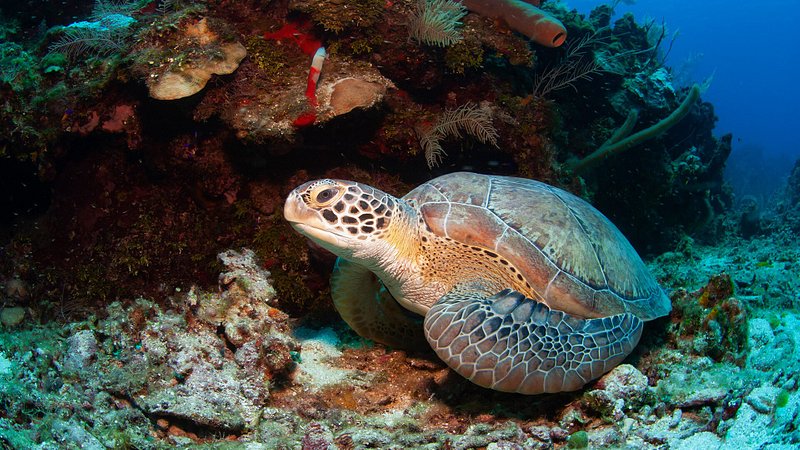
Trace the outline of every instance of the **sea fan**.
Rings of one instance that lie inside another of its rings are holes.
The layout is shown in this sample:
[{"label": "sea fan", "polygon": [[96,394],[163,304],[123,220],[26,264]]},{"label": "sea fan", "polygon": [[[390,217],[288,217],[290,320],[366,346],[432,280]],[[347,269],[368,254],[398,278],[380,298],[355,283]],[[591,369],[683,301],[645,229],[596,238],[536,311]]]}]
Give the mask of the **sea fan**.
[{"label": "sea fan", "polygon": [[492,123],[492,113],[489,107],[468,103],[454,110],[446,110],[433,126],[427,128],[422,132],[418,133],[420,144],[424,152],[429,169],[438,166],[446,153],[441,146],[441,140],[450,137],[462,138],[462,131],[482,142],[497,146],[497,132]]},{"label": "sea fan", "polygon": [[409,34],[411,38],[421,43],[443,47],[451,45],[461,40],[462,36],[458,28],[461,24],[460,20],[467,14],[466,8],[460,3],[449,0],[418,0],[409,24]]}]

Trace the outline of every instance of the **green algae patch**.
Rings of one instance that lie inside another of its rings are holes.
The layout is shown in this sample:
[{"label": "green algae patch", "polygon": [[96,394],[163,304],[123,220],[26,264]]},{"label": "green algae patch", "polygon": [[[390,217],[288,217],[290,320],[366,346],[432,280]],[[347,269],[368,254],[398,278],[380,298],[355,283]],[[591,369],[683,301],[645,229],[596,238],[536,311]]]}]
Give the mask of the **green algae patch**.
[{"label": "green algae patch", "polygon": [[790,394],[786,389],[782,389],[778,394],[776,397],[775,401],[775,405],[777,408],[781,408],[786,407],[788,403],[790,398]]},{"label": "green algae patch", "polygon": [[448,47],[445,54],[445,65],[449,71],[463,76],[468,70],[481,68],[484,62],[484,52],[481,43],[475,39],[465,39],[460,42]]},{"label": "green algae patch", "polygon": [[588,447],[589,442],[588,433],[582,430],[574,433],[569,436],[567,440],[567,444],[568,448],[577,449],[583,449]]},{"label": "green algae patch", "polygon": [[245,41],[245,45],[250,59],[258,68],[262,75],[274,82],[280,81],[281,77],[284,73],[289,62],[285,51],[277,42],[265,39],[259,36],[250,36]]}]

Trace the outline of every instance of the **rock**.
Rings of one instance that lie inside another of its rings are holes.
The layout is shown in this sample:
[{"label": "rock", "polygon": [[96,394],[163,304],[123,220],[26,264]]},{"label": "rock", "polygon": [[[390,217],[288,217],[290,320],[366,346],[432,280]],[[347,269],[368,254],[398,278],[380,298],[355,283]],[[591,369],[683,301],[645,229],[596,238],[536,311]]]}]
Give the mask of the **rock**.
[{"label": "rock", "polygon": [[270,272],[262,268],[254,252],[249,249],[244,249],[240,252],[230,250],[220,253],[217,257],[225,266],[227,270],[219,275],[219,284],[222,289],[227,290],[232,283],[237,282],[237,284],[253,301],[269,303],[275,299],[276,293],[270,282]]},{"label": "rock", "polygon": [[585,394],[591,408],[603,415],[616,421],[623,419],[625,416],[624,408],[625,404],[623,399],[614,398],[608,391],[602,390],[594,390]]},{"label": "rock", "polygon": [[351,432],[353,447],[345,447],[348,448],[388,448],[392,442],[392,438],[387,431],[378,429],[356,429]]},{"label": "rock", "polygon": [[[613,427],[609,427],[605,428],[600,428],[592,431],[587,435],[588,439],[587,447],[592,448],[606,449],[615,448],[621,448],[621,443],[625,442],[624,433]],[[577,432],[570,437],[570,441],[577,434]]]},{"label": "rock", "polygon": [[528,428],[528,433],[534,438],[540,441],[545,442],[551,442],[551,432],[550,427],[543,425],[535,425]]},{"label": "rock", "polygon": [[620,432],[621,432],[623,436],[627,436],[631,431],[633,427],[633,426],[636,422],[634,419],[630,418],[624,418],[623,421],[622,426]]},{"label": "rock", "polygon": [[669,447],[676,450],[714,449],[718,449],[722,447],[722,441],[716,434],[706,431],[689,436],[685,439],[681,440],[675,444]]},{"label": "rock", "polygon": [[8,375],[12,373],[14,366],[11,360],[10,360],[0,351],[0,376]]},{"label": "rock", "polygon": [[310,422],[306,428],[306,432],[301,441],[301,448],[304,450],[335,450],[336,446],[333,441],[333,434],[325,425],[319,422]]},{"label": "rock", "polygon": [[98,344],[93,331],[89,330],[81,330],[71,336],[67,339],[68,351],[64,361],[64,369],[68,371],[78,372],[86,369],[96,358],[98,348]]},{"label": "rock", "polygon": [[771,372],[775,371],[777,367],[787,364],[787,355],[794,355],[795,347],[794,342],[788,333],[782,332],[778,328],[778,334],[772,327],[768,320],[761,318],[756,318],[749,321],[748,334],[750,351],[748,355],[747,362],[748,366],[760,371],[767,372]]},{"label": "rock", "polygon": [[508,441],[500,441],[496,442],[493,442],[486,446],[486,450],[523,450],[524,447],[516,443]]},{"label": "rock", "polygon": [[[523,436],[522,431],[516,424],[508,424],[503,428],[495,428],[488,424],[482,423],[474,424],[468,427],[464,435],[454,440],[452,448],[457,449],[469,449],[487,447],[492,443],[501,443],[499,442],[518,440]],[[499,448],[509,448],[507,447],[496,447]]]},{"label": "rock", "polygon": [[270,282],[270,273],[261,267],[254,253],[248,249],[244,249],[240,252],[232,251],[221,252],[218,257],[226,267],[227,271],[219,275],[221,294],[212,296],[199,294],[193,290],[189,293],[191,303],[197,307],[197,316],[203,321],[216,327],[222,326],[228,341],[238,348],[247,342],[261,337],[271,341],[273,337],[285,343],[285,347],[293,348],[286,334],[288,330],[284,324],[285,314],[269,305],[275,303],[276,293]]},{"label": "rock", "polygon": [[318,330],[306,328],[296,328],[295,337],[300,341],[302,348],[300,355],[300,360],[294,373],[294,380],[312,390],[316,391],[328,386],[343,382],[356,375],[356,371],[335,367],[335,359],[343,355],[338,348],[340,341],[333,328],[325,328]]},{"label": "rock", "polygon": [[[216,369],[208,363],[198,362],[186,378],[184,383],[158,390],[136,398],[137,403],[150,417],[168,417],[191,423],[197,426],[208,427],[225,432],[240,432],[258,416],[259,405],[247,398],[246,391],[254,388],[246,386],[246,382],[240,381],[241,375],[234,364],[225,364],[221,370]],[[267,391],[265,386],[258,390],[263,398],[255,400],[259,403],[267,398]]]},{"label": "rock", "polygon": [[622,420],[625,416],[624,410],[642,406],[651,392],[647,377],[634,367],[628,364],[623,364],[616,367],[600,379],[596,385],[599,389],[588,392],[586,396],[591,406],[602,414],[609,416],[615,420]]},{"label": "rock", "polygon": [[673,413],[668,424],[669,428],[676,428],[680,424],[682,416],[682,411],[680,408],[676,408],[673,412]]},{"label": "rock", "polygon": [[569,433],[566,429],[559,427],[554,427],[550,429],[550,437],[552,441],[557,442],[561,442],[565,441],[568,437]]},{"label": "rock", "polygon": [[588,419],[584,411],[576,405],[570,405],[562,409],[561,416],[558,420],[559,426],[571,432],[583,427],[588,421]]},{"label": "rock", "polygon": [[751,346],[763,347],[770,344],[774,339],[774,333],[768,320],[761,318],[755,318],[749,321],[749,336]]},{"label": "rock", "polygon": [[[265,303],[273,298],[274,290],[269,284],[268,273],[260,268],[252,253],[246,250],[240,252],[226,252],[220,256],[229,271],[221,275],[223,292],[205,292],[194,287],[182,297],[183,304],[175,302],[173,309],[162,311],[154,305],[151,313],[142,314],[137,326],[131,326],[130,311],[121,308],[113,310],[100,326],[105,335],[114,336],[114,343],[131,350],[137,341],[141,344],[138,350],[119,355],[126,364],[118,373],[118,382],[107,384],[112,392],[120,391],[131,397],[139,409],[152,420],[165,419],[172,425],[188,431],[200,428],[216,433],[239,433],[258,423],[265,403],[270,397],[269,382],[280,382],[278,374],[285,375],[293,364],[291,352],[299,347],[288,334],[287,315]],[[176,442],[191,438],[170,432],[170,439]]]},{"label": "rock", "polygon": [[686,393],[682,398],[674,398],[675,405],[681,408],[694,408],[706,405],[717,405],[721,403],[728,394],[727,389],[716,387],[708,387],[695,391]]},{"label": "rock", "polygon": [[642,401],[648,393],[649,386],[647,377],[630,364],[621,364],[613,369],[598,381],[597,387],[606,391],[610,394],[612,398],[622,398],[638,402]]},{"label": "rock", "polygon": [[13,327],[19,325],[24,320],[25,316],[25,308],[21,307],[5,307],[0,312],[0,323],[2,323],[4,327]]},{"label": "rock", "polygon": [[93,435],[84,428],[82,424],[78,423],[74,420],[67,421],[59,420],[55,420],[52,425],[51,431],[55,440],[64,446],[63,448],[75,448],[87,450],[103,450],[107,448],[100,442],[98,438]]},{"label": "rock", "polygon": [[683,360],[671,361],[666,370],[667,376],[659,380],[655,389],[656,396],[666,403],[662,412],[656,410],[656,414],[660,417],[676,408],[697,408],[705,406],[715,407],[721,405],[728,395],[730,390],[737,389],[745,390],[751,381],[750,374],[739,367],[730,363],[715,363],[708,357],[699,357],[684,356]]},{"label": "rock", "polygon": [[746,403],[739,408],[735,419],[725,436],[725,442],[735,443],[736,448],[764,448],[767,443],[776,443],[776,430],[771,426],[773,419],[768,415],[759,413],[748,404]]},{"label": "rock", "polygon": [[28,288],[26,283],[22,279],[17,276],[14,276],[5,281],[5,293],[7,297],[14,299],[23,300],[28,297]]},{"label": "rock", "polygon": [[[798,418],[798,412],[800,404],[797,393],[783,392],[768,381],[763,381],[760,386],[754,389],[748,394],[732,419],[726,420],[723,437],[726,444],[725,448],[733,449],[768,448],[772,449],[787,448],[797,448],[797,427],[800,422]],[[717,432],[723,433],[722,429]]]},{"label": "rock", "polygon": [[776,399],[780,389],[769,384],[765,384],[752,390],[745,398],[745,402],[750,405],[753,409],[762,414],[770,414],[774,409],[776,405]]}]

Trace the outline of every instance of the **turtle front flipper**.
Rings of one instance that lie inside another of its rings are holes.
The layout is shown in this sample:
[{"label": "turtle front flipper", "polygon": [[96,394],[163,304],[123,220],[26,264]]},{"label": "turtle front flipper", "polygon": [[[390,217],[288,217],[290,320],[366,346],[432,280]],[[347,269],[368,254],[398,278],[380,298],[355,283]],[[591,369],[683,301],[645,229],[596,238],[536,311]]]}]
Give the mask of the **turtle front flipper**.
[{"label": "turtle front flipper", "polygon": [[423,323],[427,340],[439,357],[458,373],[478,385],[500,391],[528,394],[549,393],[576,390],[619,364],[632,350],[640,339],[642,328],[642,320],[629,313],[594,319],[582,319],[550,308],[515,291],[504,290],[493,296],[487,297],[461,290],[454,290],[441,298],[428,312]]},{"label": "turtle front flipper", "polygon": [[422,332],[422,318],[402,308],[392,296],[373,272],[359,264],[338,257],[331,279],[331,293],[335,307],[345,322],[361,336],[389,346],[407,349],[420,349],[425,347],[425,338]]}]

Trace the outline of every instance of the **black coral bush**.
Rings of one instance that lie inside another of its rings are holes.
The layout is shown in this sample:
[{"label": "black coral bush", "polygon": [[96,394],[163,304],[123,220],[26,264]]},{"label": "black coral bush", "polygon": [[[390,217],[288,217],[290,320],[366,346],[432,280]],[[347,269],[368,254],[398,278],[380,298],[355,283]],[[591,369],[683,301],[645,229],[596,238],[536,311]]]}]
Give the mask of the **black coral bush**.
[{"label": "black coral bush", "polygon": [[432,126],[417,130],[420,145],[424,152],[427,163],[430,168],[438,166],[446,153],[441,145],[441,141],[449,137],[462,138],[464,133],[477,139],[481,142],[496,146],[498,134],[492,123],[492,113],[489,106],[480,105],[469,103],[455,109],[446,110]]},{"label": "black coral bush", "polygon": [[70,61],[74,61],[83,55],[106,56],[116,52],[123,52],[127,47],[127,41],[128,33],[123,30],[100,30],[91,28],[73,27],[66,27],[61,38],[56,41],[49,46],[50,53],[63,53]]}]

